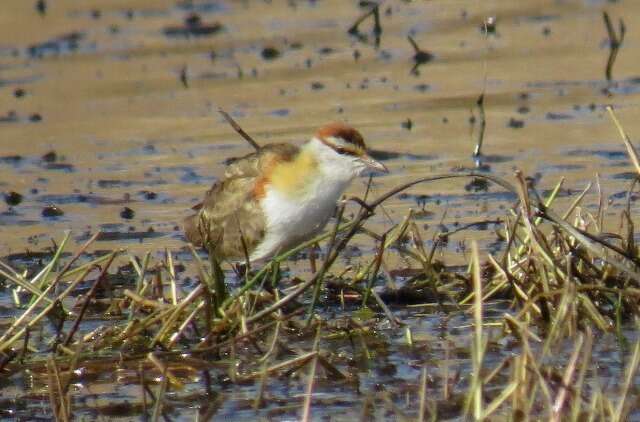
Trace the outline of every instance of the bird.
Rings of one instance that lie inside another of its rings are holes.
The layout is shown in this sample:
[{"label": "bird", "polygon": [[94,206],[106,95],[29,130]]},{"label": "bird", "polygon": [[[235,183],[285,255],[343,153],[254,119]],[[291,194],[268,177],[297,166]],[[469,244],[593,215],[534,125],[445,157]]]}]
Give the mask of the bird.
[{"label": "bird", "polygon": [[195,246],[204,248],[217,259],[240,263],[244,261],[260,262],[286,251],[319,234],[333,215],[338,202],[352,181],[368,169],[388,174],[388,168],[370,155],[360,132],[345,123],[332,123],[322,127],[307,141],[299,146],[287,143],[268,144],[260,147],[255,152],[233,160],[228,164],[223,178],[215,182],[206,193],[202,202],[193,207],[196,212],[185,219],[183,225],[186,239]]}]

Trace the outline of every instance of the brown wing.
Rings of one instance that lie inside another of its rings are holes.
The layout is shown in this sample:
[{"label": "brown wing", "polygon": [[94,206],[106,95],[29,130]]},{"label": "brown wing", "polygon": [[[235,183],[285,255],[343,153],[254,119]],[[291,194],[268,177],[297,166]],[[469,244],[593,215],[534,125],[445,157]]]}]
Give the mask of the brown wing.
[{"label": "brown wing", "polygon": [[220,259],[244,259],[243,238],[249,255],[265,236],[265,219],[255,190],[263,177],[276,162],[288,161],[293,159],[299,150],[296,146],[285,144],[265,145],[260,151],[232,161],[227,167],[224,180],[216,182],[207,192],[203,201],[196,214],[184,220],[184,229],[187,240],[197,246],[201,246],[214,253]]}]

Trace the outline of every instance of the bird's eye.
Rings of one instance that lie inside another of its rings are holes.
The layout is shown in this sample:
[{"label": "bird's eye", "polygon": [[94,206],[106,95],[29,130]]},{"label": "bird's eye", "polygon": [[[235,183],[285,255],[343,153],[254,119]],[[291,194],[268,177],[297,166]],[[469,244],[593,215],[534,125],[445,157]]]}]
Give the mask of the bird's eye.
[{"label": "bird's eye", "polygon": [[335,151],[339,154],[343,155],[347,155],[350,154],[350,151],[344,148],[340,147],[335,147]]}]

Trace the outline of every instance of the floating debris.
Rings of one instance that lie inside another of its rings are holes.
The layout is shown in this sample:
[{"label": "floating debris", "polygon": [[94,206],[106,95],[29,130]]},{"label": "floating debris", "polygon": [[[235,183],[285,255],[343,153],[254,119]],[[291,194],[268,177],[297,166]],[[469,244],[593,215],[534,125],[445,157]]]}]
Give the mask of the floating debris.
[{"label": "floating debris", "polygon": [[414,50],[414,55],[413,57],[414,65],[410,72],[417,75],[419,72],[418,68],[422,65],[427,63],[433,60],[435,56],[429,52],[421,49],[413,38],[412,36],[408,35],[407,38]]},{"label": "floating debris", "polygon": [[168,27],[163,30],[164,35],[168,37],[175,38],[203,37],[215,35],[223,29],[223,25],[217,22],[210,24],[203,23],[200,16],[194,13],[186,17],[182,26],[172,26]]},{"label": "floating debris", "polygon": [[37,12],[42,16],[44,16],[46,15],[47,7],[46,0],[37,0],[36,3],[35,7]]},{"label": "floating debris", "polygon": [[56,152],[54,151],[50,151],[46,153],[41,157],[41,159],[42,161],[46,163],[52,163],[56,161],[57,161],[58,157]]},{"label": "floating debris", "polygon": [[10,192],[4,194],[4,199],[8,206],[15,206],[21,203],[23,199],[23,197],[21,194],[14,191],[10,191]]},{"label": "floating debris", "polygon": [[279,50],[274,47],[273,47],[267,46],[269,47],[264,47],[261,52],[261,57],[265,60],[274,60],[279,57],[280,57],[281,54]]},{"label": "floating debris", "polygon": [[134,210],[128,207],[124,207],[120,212],[120,217],[122,217],[124,219],[133,219],[135,215],[135,214]]},{"label": "floating debris", "polygon": [[619,28],[617,33],[607,12],[603,11],[603,19],[607,30],[609,41],[609,54],[605,70],[605,74],[607,81],[612,82],[612,72],[618,52],[623,43],[626,32],[626,27],[622,18],[619,19],[618,26]]},{"label": "floating debris", "polygon": [[514,118],[510,118],[510,119],[507,124],[508,127],[515,129],[520,129],[524,127],[526,125],[525,124],[524,120],[522,120]]},{"label": "floating debris", "polygon": [[480,28],[483,33],[488,34],[494,34],[496,33],[497,25],[497,20],[495,16],[488,16],[483,22]]},{"label": "floating debris", "polygon": [[43,217],[52,218],[58,217],[64,215],[64,212],[60,208],[53,204],[50,204],[43,208],[42,213],[41,213]]},{"label": "floating debris", "polygon": [[188,88],[189,87],[188,78],[188,69],[186,65],[181,68],[181,69],[179,73],[179,79],[181,83],[184,88]]},{"label": "floating debris", "polygon": [[373,18],[373,26],[374,44],[377,49],[380,45],[382,30],[382,28],[380,20],[379,5],[374,2],[367,2],[366,6],[372,6],[370,10],[356,20],[353,25],[349,28],[347,32],[362,42],[367,42],[368,38],[366,34],[362,33],[359,29],[359,25],[371,15]]}]

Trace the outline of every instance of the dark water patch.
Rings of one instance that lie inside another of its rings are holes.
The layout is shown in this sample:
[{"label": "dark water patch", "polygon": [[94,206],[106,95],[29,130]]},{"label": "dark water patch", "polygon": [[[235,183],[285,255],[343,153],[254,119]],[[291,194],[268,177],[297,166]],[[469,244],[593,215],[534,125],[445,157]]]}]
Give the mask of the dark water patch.
[{"label": "dark water patch", "polygon": [[481,161],[485,163],[493,163],[491,164],[510,162],[514,161],[515,157],[506,155],[502,155],[494,154],[484,155],[484,154],[480,156]]},{"label": "dark water patch", "polygon": [[0,213],[0,226],[29,226],[39,224],[42,222],[38,220],[32,220],[24,219],[24,215],[11,208]]},{"label": "dark water patch", "polygon": [[154,18],[168,16],[169,14],[168,9],[150,8],[140,8],[135,10],[131,9],[125,9],[118,11],[122,16],[128,20],[132,20],[136,18]]},{"label": "dark water patch", "polygon": [[526,82],[526,88],[549,89],[557,88],[576,87],[584,87],[584,86],[592,88],[599,89],[606,87],[606,82],[599,80],[565,80],[561,81],[536,81]]},{"label": "dark water patch", "polygon": [[217,22],[211,23],[203,23],[200,16],[194,12],[185,18],[183,25],[177,26],[168,26],[163,29],[163,34],[170,38],[206,37],[215,35],[223,30],[223,25]]},{"label": "dark water patch", "polygon": [[[568,188],[566,189],[561,189],[557,192],[556,196],[559,198],[564,198],[573,197],[581,193],[583,191],[580,189],[574,189]],[[542,197],[546,198],[550,197],[553,191],[552,189],[544,189],[540,191],[542,196]]]},{"label": "dark water patch", "polygon": [[180,10],[189,12],[208,13],[217,13],[225,11],[225,6],[221,2],[217,1],[203,1],[185,0],[177,2],[176,7]]},{"label": "dark water patch", "polygon": [[475,166],[471,167],[462,165],[451,167],[451,171],[456,173],[465,172],[485,173],[489,173],[492,171],[492,167],[488,163],[483,163],[482,156],[478,156],[480,157],[475,157]]},{"label": "dark water patch", "polygon": [[18,155],[8,155],[6,156],[1,156],[0,159],[0,164],[7,164],[14,165],[14,166],[22,162],[23,158],[22,156]]},{"label": "dark water patch", "polygon": [[524,120],[518,119],[511,117],[507,123],[507,127],[514,129],[520,129],[524,127],[526,125],[525,124]]},{"label": "dark water patch", "polygon": [[99,415],[111,418],[120,418],[137,416],[142,414],[144,409],[142,403],[132,403],[122,399],[121,394],[111,394],[109,400],[109,404],[102,404],[92,407],[92,411]]},{"label": "dark water patch", "polygon": [[614,194],[609,195],[609,199],[612,200],[617,200],[622,199],[626,200],[628,196],[629,197],[631,202],[633,202],[637,201],[640,196],[637,192],[634,192],[629,195],[629,192],[625,190],[626,191],[621,191],[613,193]]},{"label": "dark water patch", "polygon": [[240,141],[233,143],[216,144],[204,145],[198,145],[191,148],[186,151],[186,155],[190,158],[198,157],[204,154],[212,152],[216,152],[223,150],[230,150],[235,149],[242,145],[246,145],[246,143],[244,144]]},{"label": "dark water patch", "polygon": [[[28,250],[24,252],[14,253],[5,256],[0,259],[12,266],[21,266],[26,267],[41,266],[52,259],[54,255],[54,250],[32,251]],[[71,252],[61,252],[61,258],[67,258],[71,256]]]},{"label": "dark water patch", "polygon": [[567,151],[566,155],[573,156],[594,156],[611,160],[622,160],[628,158],[626,151],[622,150],[594,150],[578,149]]},{"label": "dark water patch", "polygon": [[550,112],[546,113],[545,118],[548,120],[569,120],[574,118],[574,116],[570,114],[565,113]]},{"label": "dark water patch", "polygon": [[97,182],[99,187],[105,189],[113,189],[124,188],[132,186],[151,186],[164,185],[168,183],[167,181],[160,179],[150,179],[154,176],[149,172],[144,173],[145,181],[122,180],[114,179],[103,179]]},{"label": "dark water patch", "polygon": [[401,200],[412,200],[419,206],[424,206],[427,204],[434,204],[439,205],[443,203],[454,204],[465,204],[466,207],[471,203],[477,202],[482,200],[511,202],[517,200],[517,195],[511,192],[491,192],[460,194],[442,194],[422,195],[418,195],[404,192],[397,195],[397,198]]},{"label": "dark water patch", "polygon": [[44,42],[31,45],[27,49],[28,56],[32,58],[42,58],[50,56],[55,56],[73,53],[79,50],[81,45],[81,41],[85,39],[85,34],[81,32],[75,31],[70,33],[60,36]]},{"label": "dark water patch", "polygon": [[414,161],[428,161],[437,159],[438,157],[435,155],[404,153],[378,149],[372,149],[368,151],[372,158],[380,161],[384,161],[396,159],[406,159]]},{"label": "dark water patch", "polygon": [[134,183],[131,181],[126,180],[108,179],[101,179],[96,182],[96,183],[100,188],[107,189],[120,188],[129,187]]},{"label": "dark water patch", "polygon": [[8,164],[17,167],[23,165],[28,165],[37,166],[43,169],[48,170],[68,172],[74,172],[75,168],[72,164],[61,162],[59,162],[59,157],[52,151],[38,158],[32,157],[24,157],[17,155],[12,155],[0,157],[0,164]]},{"label": "dark water patch", "polygon": [[[7,86],[19,85],[32,83],[42,79],[42,75],[32,75],[34,76],[16,78],[10,79],[4,79],[0,78],[0,87]],[[19,95],[16,95],[16,91],[22,90],[24,94],[24,89],[18,87],[14,92],[14,96],[17,98],[23,98]],[[0,48],[0,56],[1,54],[2,48]]]},{"label": "dark water patch", "polygon": [[0,123],[15,123],[20,121],[18,114],[15,111],[11,110],[12,111],[8,111],[5,115],[0,115]]},{"label": "dark water patch", "polygon": [[184,183],[196,184],[200,184],[202,182],[207,180],[211,180],[211,178],[209,177],[202,176],[199,174],[194,170],[188,170],[183,174],[181,175],[179,180]]},{"label": "dark water patch", "polygon": [[18,57],[20,53],[20,49],[13,47],[4,47],[0,46],[0,56],[9,57],[13,58],[14,57]]},{"label": "dark water patch", "polygon": [[48,162],[42,164],[41,167],[46,170],[62,171],[65,172],[70,173],[75,171],[75,167],[71,164],[67,163],[56,163]]},{"label": "dark water patch", "polygon": [[224,80],[229,78],[230,74],[226,72],[219,72],[210,71],[206,72],[203,72],[198,75],[195,79],[206,80]]},{"label": "dark water patch", "polygon": [[553,172],[576,171],[583,170],[587,167],[585,165],[577,164],[557,164],[555,165],[543,165],[540,169],[541,172],[549,171]]},{"label": "dark water patch", "polygon": [[633,180],[639,177],[637,172],[629,171],[630,172],[625,172],[617,173],[612,175],[611,178],[615,180]]},{"label": "dark water patch", "polygon": [[[117,151],[118,152],[99,153],[96,155],[99,160],[104,160],[109,158],[118,157],[152,156],[158,154],[158,150],[152,141],[148,141],[143,145],[139,145],[127,150]],[[118,165],[113,165],[112,169],[125,169],[129,167],[122,166],[120,162]]]},{"label": "dark water patch", "polygon": [[278,117],[285,117],[289,115],[290,114],[290,110],[286,108],[282,108],[280,109],[276,109],[269,112],[270,115]]},{"label": "dark water patch", "polygon": [[532,16],[527,16],[520,18],[524,21],[537,23],[554,21],[562,18],[561,17],[560,15],[530,15]]},{"label": "dark water patch", "polygon": [[111,241],[142,240],[162,237],[167,235],[167,233],[151,231],[133,231],[131,232],[103,232],[98,236],[97,240],[104,241]]},{"label": "dark water patch", "polygon": [[[195,169],[189,166],[171,166],[169,167],[156,167],[152,170],[156,173],[165,174],[179,174],[179,180],[184,183],[188,183],[192,184],[205,182],[207,183],[213,180],[213,178],[209,176],[203,176],[199,174]],[[154,183],[145,182],[144,185],[149,186]]]},{"label": "dark water patch", "polygon": [[73,194],[53,194],[41,195],[35,199],[37,202],[44,203],[71,204],[80,204],[84,203],[94,205],[117,205],[127,203],[131,201],[130,198],[122,197],[124,198],[109,198],[92,194],[81,194],[75,193]]},{"label": "dark water patch", "polygon": [[441,300],[447,300],[443,297],[439,299],[434,293],[434,289],[429,286],[424,286],[421,288],[417,288],[413,285],[405,285],[394,290],[388,289],[383,289],[379,294],[384,302],[390,305],[407,305],[425,303],[431,303]]},{"label": "dark water patch", "polygon": [[634,77],[624,80],[620,81],[616,81],[612,86],[607,88],[610,93],[622,95],[626,95],[635,94],[640,92],[640,77]]}]

